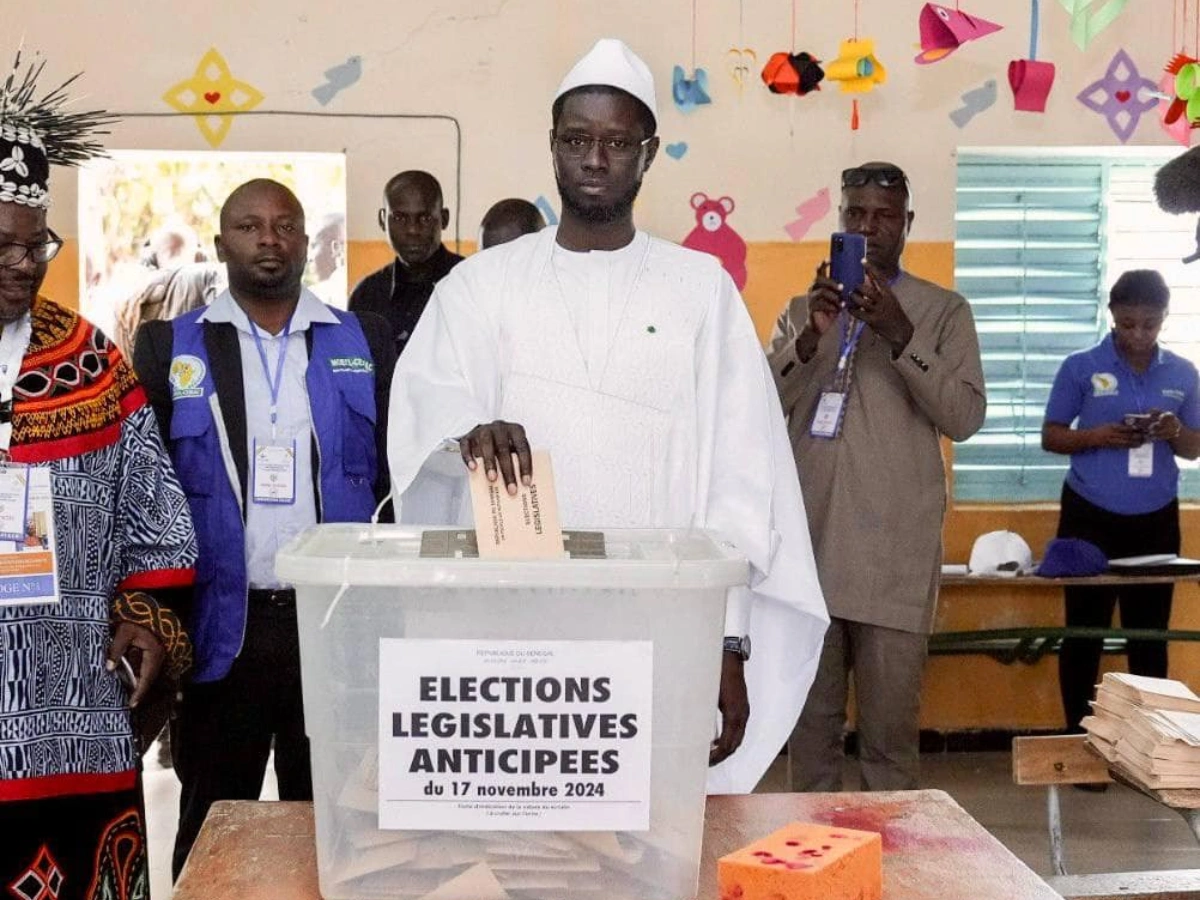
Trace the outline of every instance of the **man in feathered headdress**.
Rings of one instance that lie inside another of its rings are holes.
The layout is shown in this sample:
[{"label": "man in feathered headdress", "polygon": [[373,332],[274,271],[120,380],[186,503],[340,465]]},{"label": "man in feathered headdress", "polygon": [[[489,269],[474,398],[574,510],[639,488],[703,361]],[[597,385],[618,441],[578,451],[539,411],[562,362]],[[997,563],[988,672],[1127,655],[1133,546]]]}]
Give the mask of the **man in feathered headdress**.
[{"label": "man in feathered headdress", "polygon": [[47,225],[49,166],[77,164],[101,152],[93,137],[111,118],[100,112],[65,112],[67,83],[35,100],[43,63],[21,69],[20,55],[0,94],[0,459],[0,773],[0,895],[25,898],[147,897],[149,891],[144,820],[131,710],[140,718],[161,675],[178,678],[190,664],[190,643],[179,624],[193,579],[196,545],[188,507],[140,385],[119,350],[87,321],[38,294],[49,264],[64,243]]}]

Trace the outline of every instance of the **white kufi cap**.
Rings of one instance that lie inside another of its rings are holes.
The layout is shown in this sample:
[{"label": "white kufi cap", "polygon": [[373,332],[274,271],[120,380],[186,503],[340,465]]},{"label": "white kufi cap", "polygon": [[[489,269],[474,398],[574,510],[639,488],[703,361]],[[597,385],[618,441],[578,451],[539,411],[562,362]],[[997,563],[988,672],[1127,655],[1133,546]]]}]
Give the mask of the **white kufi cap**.
[{"label": "white kufi cap", "polygon": [[621,40],[610,38],[599,39],[587,54],[579,60],[562,81],[555,95],[555,100],[572,90],[583,86],[598,85],[617,88],[633,96],[646,106],[657,123],[657,111],[653,76],[647,64],[640,58]]}]

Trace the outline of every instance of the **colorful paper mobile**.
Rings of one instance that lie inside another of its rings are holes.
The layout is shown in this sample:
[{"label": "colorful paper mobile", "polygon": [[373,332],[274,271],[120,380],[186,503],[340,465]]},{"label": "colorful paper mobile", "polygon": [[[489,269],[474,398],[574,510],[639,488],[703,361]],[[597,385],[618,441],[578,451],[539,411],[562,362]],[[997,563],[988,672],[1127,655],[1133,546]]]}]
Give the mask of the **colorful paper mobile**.
[{"label": "colorful paper mobile", "polygon": [[1114,134],[1123,144],[1137,128],[1142,114],[1154,109],[1158,102],[1157,87],[1154,82],[1142,76],[1130,56],[1123,50],[1119,50],[1112,59],[1103,77],[1088,85],[1076,98],[1087,107],[1104,116]]},{"label": "colorful paper mobile", "polygon": [[1070,30],[1073,41],[1080,50],[1086,50],[1092,40],[1111,25],[1126,7],[1128,0],[1058,0],[1071,17]]},{"label": "colorful paper mobile", "polygon": [[825,75],[829,80],[838,82],[843,93],[866,93],[886,81],[886,69],[875,56],[875,42],[870,37],[861,39],[848,39],[841,42],[838,57],[826,66]]},{"label": "colorful paper mobile", "polygon": [[1186,147],[1190,146],[1193,126],[1182,112],[1186,105],[1176,94],[1176,77],[1167,71],[1160,79],[1158,85],[1160,93],[1164,96],[1158,98],[1157,110],[1162,128],[1175,141]]},{"label": "colorful paper mobile", "polygon": [[757,68],[757,55],[753,49],[747,48],[734,48],[729,49],[726,54],[728,73],[737,86],[740,94],[753,73]]},{"label": "colorful paper mobile", "polygon": [[162,99],[179,112],[194,114],[195,122],[201,133],[213,148],[220,146],[233,123],[232,113],[243,112],[258,106],[263,101],[263,94],[251,85],[234,78],[223,56],[214,48],[210,48],[200,61],[191,77],[174,85],[164,93]]},{"label": "colorful paper mobile", "polygon": [[744,239],[728,224],[727,219],[736,206],[731,197],[711,199],[704,193],[698,192],[691,197],[690,202],[695,214],[697,224],[682,242],[685,247],[714,255],[719,259],[740,291],[745,286],[747,279],[746,259],[747,249]]},{"label": "colorful paper mobile", "polygon": [[712,103],[707,87],[708,79],[706,69],[696,67],[691,78],[687,77],[682,66],[677,65],[673,67],[672,86],[672,97],[675,104],[680,111],[687,113],[695,110],[698,106]]},{"label": "colorful paper mobile", "polygon": [[824,187],[795,207],[798,218],[783,227],[792,241],[801,241],[814,225],[828,214],[832,208],[829,187]]},{"label": "colorful paper mobile", "polygon": [[1055,78],[1055,67],[1053,63],[1037,60],[1040,23],[1039,0],[1031,0],[1030,49],[1028,59],[1011,60],[1008,66],[1008,81],[1013,94],[1015,111],[1044,112],[1047,100]]},{"label": "colorful paper mobile", "polygon": [[990,79],[981,86],[966,92],[960,95],[964,105],[952,111],[949,115],[953,123],[960,129],[964,127],[978,114],[995,104],[997,97],[997,86],[995,80]]},{"label": "colorful paper mobile", "polygon": [[1162,91],[1170,96],[1167,112],[1164,115],[1164,122],[1169,125],[1182,118],[1193,127],[1200,126],[1200,65],[1195,58],[1183,53],[1177,53],[1163,70],[1171,77],[1160,82],[1160,86],[1166,85]]},{"label": "colorful paper mobile", "polygon": [[970,15],[957,9],[953,9],[933,3],[926,3],[919,16],[920,45],[923,51],[915,57],[915,62],[924,65],[942,60],[959,48],[964,43],[981,38],[1001,30],[1003,26]]},{"label": "colorful paper mobile", "polygon": [[819,83],[826,76],[819,64],[820,60],[805,51],[795,54],[779,52],[771,56],[761,74],[762,79],[772,93],[803,96],[814,90],[820,90]]}]

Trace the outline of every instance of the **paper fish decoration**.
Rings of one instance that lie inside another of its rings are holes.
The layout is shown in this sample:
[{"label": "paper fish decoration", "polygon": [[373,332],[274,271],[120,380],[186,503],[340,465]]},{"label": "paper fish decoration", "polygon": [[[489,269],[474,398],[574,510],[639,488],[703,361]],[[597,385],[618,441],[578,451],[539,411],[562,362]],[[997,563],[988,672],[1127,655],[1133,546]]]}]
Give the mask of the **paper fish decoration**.
[{"label": "paper fish decoration", "polygon": [[978,114],[995,104],[997,97],[997,86],[995,80],[989,79],[981,86],[963,93],[961,97],[963,102],[962,106],[950,112],[949,116],[953,123],[960,129],[964,127]]},{"label": "paper fish decoration", "polygon": [[1031,59],[1011,60],[1008,67],[1008,80],[1014,96],[1014,110],[1044,113],[1047,100],[1054,81],[1056,70],[1053,63]]},{"label": "paper fish decoration", "polygon": [[791,54],[784,52],[779,52],[772,55],[763,69],[761,75],[764,82],[772,93],[789,94],[803,96],[814,90],[820,90],[819,83],[826,76],[819,64],[820,60],[806,52]]},{"label": "paper fish decoration", "polygon": [[324,74],[326,81],[313,89],[311,93],[320,105],[327,105],[337,94],[356,83],[362,76],[362,58],[358,56],[351,56],[344,62],[326,70]]},{"label": "paper fish decoration", "polygon": [[829,213],[832,207],[829,187],[824,187],[798,205],[795,210],[798,215],[797,219],[786,224],[784,228],[791,240],[796,241],[802,240],[812,227],[817,222]]},{"label": "paper fish decoration", "polygon": [[711,98],[708,92],[708,79],[706,70],[702,68],[695,69],[692,78],[686,77],[684,69],[677,64],[673,69],[672,86],[672,96],[677,108],[686,113],[694,110],[698,106],[712,103]]},{"label": "paper fish decoration", "polygon": [[848,39],[841,42],[838,57],[826,66],[825,75],[827,79],[839,82],[843,93],[863,93],[871,91],[874,87],[886,81],[886,69],[874,55],[875,43],[872,38]]},{"label": "paper fish decoration", "polygon": [[919,22],[921,52],[914,58],[917,64],[930,64],[946,58],[964,43],[981,38],[1001,30],[1003,26],[970,15],[962,11],[927,2],[921,11]]}]

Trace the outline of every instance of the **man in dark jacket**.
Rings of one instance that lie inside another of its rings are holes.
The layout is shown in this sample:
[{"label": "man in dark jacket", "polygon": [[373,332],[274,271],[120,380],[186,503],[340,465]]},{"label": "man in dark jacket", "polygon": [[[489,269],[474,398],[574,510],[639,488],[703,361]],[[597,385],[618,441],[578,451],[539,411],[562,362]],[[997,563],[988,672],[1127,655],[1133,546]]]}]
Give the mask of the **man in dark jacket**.
[{"label": "man in dark jacket", "polygon": [[390,323],[397,357],[401,354],[427,304],[436,283],[464,258],[447,250],[442,243],[442,233],[449,223],[449,210],[444,207],[442,191],[436,178],[424,171],[413,170],[399,173],[389,180],[384,191],[385,206],[379,210],[379,226],[386,233],[397,257],[392,263],[366,277],[356,286],[349,299],[349,309],[354,312],[370,312],[384,317]]}]

